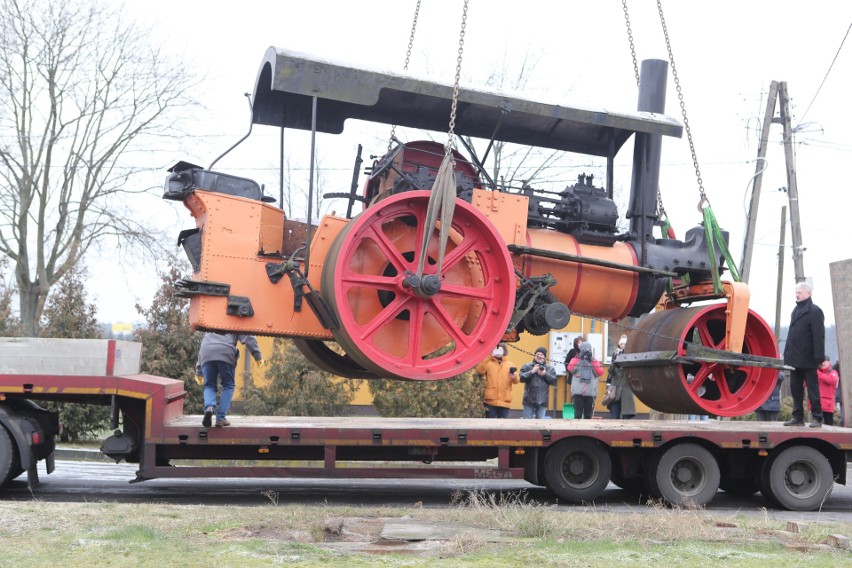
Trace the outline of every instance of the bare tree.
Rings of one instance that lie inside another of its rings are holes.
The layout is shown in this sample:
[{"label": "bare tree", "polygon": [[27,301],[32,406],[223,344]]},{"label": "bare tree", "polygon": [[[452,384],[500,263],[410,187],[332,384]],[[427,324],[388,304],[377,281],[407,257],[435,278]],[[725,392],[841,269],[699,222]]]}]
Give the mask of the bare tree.
[{"label": "bare tree", "polygon": [[[498,140],[493,143],[488,156],[488,173],[499,188],[519,190],[526,184],[547,184],[556,185],[559,189],[576,181],[576,177],[568,172],[574,169],[592,169],[596,167],[590,163],[578,164],[576,157],[570,157],[561,151],[512,144]],[[506,53],[500,64],[494,67],[482,81],[489,87],[516,92],[526,91],[530,80],[534,78],[537,60],[527,52],[519,63],[513,63]],[[466,143],[473,148],[475,143],[472,138],[465,137]],[[483,159],[481,147],[477,152],[479,158]]]},{"label": "bare tree", "polygon": [[180,65],[165,59],[156,46],[149,45],[150,32],[124,20],[115,8],[97,1],[71,0],[0,0],[0,254],[8,256],[14,264],[23,334],[35,337],[49,289],[80,261],[92,245],[112,236],[120,245],[139,244],[152,247],[151,232],[128,210],[127,195],[145,190],[132,188],[131,177],[142,168],[131,164],[131,152],[152,149],[158,136],[164,136],[174,117],[173,111],[190,104],[188,74]]},{"label": "bare tree", "polygon": [[19,335],[19,323],[12,310],[13,300],[15,296],[15,288],[7,278],[8,259],[0,257],[0,337],[15,336]]}]

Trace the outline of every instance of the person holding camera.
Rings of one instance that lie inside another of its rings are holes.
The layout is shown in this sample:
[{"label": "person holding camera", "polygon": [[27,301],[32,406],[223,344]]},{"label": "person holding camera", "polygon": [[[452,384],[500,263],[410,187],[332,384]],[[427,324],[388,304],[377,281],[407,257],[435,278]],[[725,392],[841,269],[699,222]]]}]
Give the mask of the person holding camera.
[{"label": "person holding camera", "polygon": [[632,419],[636,414],[635,401],[633,393],[629,385],[625,371],[621,364],[617,362],[618,357],[623,353],[628,339],[626,335],[622,335],[619,339],[618,346],[612,356],[612,360],[608,372],[607,387],[613,386],[614,392],[614,399],[608,404],[605,396],[603,402],[609,409],[612,419]]},{"label": "person holding camera", "polygon": [[507,350],[505,343],[499,343],[490,356],[476,366],[475,372],[485,377],[485,387],[483,400],[486,418],[508,418],[512,400],[513,386],[519,382],[517,367],[505,357]]},{"label": "person holding camera", "polygon": [[594,411],[594,403],[597,393],[597,378],[603,375],[603,368],[600,362],[593,357],[591,344],[583,341],[580,345],[580,353],[571,360],[568,366],[568,370],[573,372],[573,379],[571,387],[571,391],[575,412],[575,418],[592,419]]},{"label": "person holding camera", "polygon": [[537,418],[542,419],[546,417],[550,387],[556,385],[557,377],[554,367],[546,363],[547,349],[539,346],[534,353],[534,361],[526,364],[520,370],[520,382],[524,383],[523,410],[523,418],[528,419]]},{"label": "person holding camera", "polygon": [[[567,369],[572,359],[578,356],[580,351],[579,346],[584,340],[583,336],[581,335],[575,337],[572,344],[572,348],[568,352],[564,361],[564,364],[566,368],[566,385],[570,386],[572,382],[572,373],[569,371]],[[566,393],[566,399],[567,397],[567,391]]]}]

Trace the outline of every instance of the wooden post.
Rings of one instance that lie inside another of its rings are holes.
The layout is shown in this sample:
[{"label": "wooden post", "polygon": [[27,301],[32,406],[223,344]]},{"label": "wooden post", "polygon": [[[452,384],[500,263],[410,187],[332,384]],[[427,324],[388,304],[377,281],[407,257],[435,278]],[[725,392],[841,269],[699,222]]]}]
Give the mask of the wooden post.
[{"label": "wooden post", "polygon": [[841,421],[847,428],[852,426],[852,371],[852,259],[830,263],[829,266],[835,316],[835,325],[841,373],[841,394],[842,414]]},{"label": "wooden post", "polygon": [[775,330],[776,339],[780,337],[781,323],[780,324],[781,312],[781,303],[783,284],[784,256],[786,225],[786,217],[787,207],[783,205],[781,211],[780,234],[779,240],[778,263],[777,288],[776,295]]},{"label": "wooden post", "polygon": [[746,231],[744,241],[740,272],[743,281],[748,283],[755,234],[760,195],[762,186],[763,172],[766,168],[766,154],[771,123],[773,122],[778,94],[778,81],[772,81],[770,87],[762,128],[754,174],[751,200],[748,212]]},{"label": "wooden post", "polygon": [[788,195],[790,210],[794,271],[796,284],[805,281],[803,262],[803,252],[798,197],[796,174],[793,151],[793,132],[791,126],[791,118],[789,108],[789,100],[786,82],[780,82],[779,95],[781,103],[781,117],[783,125],[785,158],[786,162],[788,189]]}]

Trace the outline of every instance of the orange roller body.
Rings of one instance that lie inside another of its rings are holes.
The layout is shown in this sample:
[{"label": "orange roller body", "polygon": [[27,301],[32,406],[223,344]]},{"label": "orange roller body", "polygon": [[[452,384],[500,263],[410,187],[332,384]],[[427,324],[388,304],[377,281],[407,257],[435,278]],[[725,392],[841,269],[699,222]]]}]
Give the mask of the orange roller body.
[{"label": "orange roller body", "polygon": [[[618,269],[532,256],[523,256],[523,272],[528,276],[537,274],[552,273],[558,283],[550,291],[573,312],[614,320],[625,317],[635,302],[639,278],[636,273]],[[527,233],[527,245],[534,248],[553,251],[626,265],[637,266],[637,261],[633,246],[618,242],[611,247],[581,244],[571,235],[543,229],[530,229]]]},{"label": "orange roller body", "polygon": [[[198,190],[186,199],[185,205],[192,213],[201,232],[200,266],[193,279],[208,283],[222,283],[228,286],[228,295],[200,295],[193,298],[190,304],[190,321],[196,328],[268,335],[308,337],[318,339],[331,339],[331,333],[323,327],[314,313],[306,306],[298,311],[294,311],[294,291],[286,279],[274,285],[266,275],[266,265],[273,255],[280,254],[285,245],[283,241],[285,216],[281,210],[260,201]],[[318,287],[323,260],[334,237],[343,229],[347,220],[327,215],[314,231],[312,240],[310,282]],[[254,314],[249,316],[228,314],[229,297],[247,298]]]}]

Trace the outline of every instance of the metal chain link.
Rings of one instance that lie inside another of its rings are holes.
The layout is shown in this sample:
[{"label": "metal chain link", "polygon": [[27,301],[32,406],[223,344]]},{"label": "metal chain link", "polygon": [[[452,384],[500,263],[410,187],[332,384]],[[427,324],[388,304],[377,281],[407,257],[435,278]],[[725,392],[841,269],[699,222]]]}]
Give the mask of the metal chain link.
[{"label": "metal chain link", "polygon": [[[410,33],[403,70],[407,71],[409,66],[417,24],[419,16],[419,12],[421,4],[421,0],[417,0]],[[390,133],[388,147],[388,152],[392,149],[393,141],[395,137],[395,132],[397,125],[393,125]]]},{"label": "metal chain link", "polygon": [[658,188],[657,195],[658,218],[658,219],[663,218],[668,218],[667,214],[662,201],[661,193]]},{"label": "metal chain link", "polygon": [[637,87],[640,85],[640,76],[634,42],[627,4],[627,0],[622,0],[624,14],[630,49],[634,70]]},{"label": "metal chain link", "polygon": [[657,6],[664,35],[670,63],[677,92],[682,115],[696,175],[701,199],[699,203],[699,209],[701,209],[701,205],[705,204],[709,205],[709,201],[706,196],[702,178],[699,167],[691,130],[687,116],[684,99],[676,68],[668,32],[664,16],[661,0],[657,0]]},{"label": "metal chain link", "polygon": [[453,93],[448,133],[448,141],[446,147],[447,154],[451,154],[454,144],[454,130],[455,126],[461,69],[463,57],[464,41],[469,0],[465,0],[464,3],[457,59],[457,63]]}]

